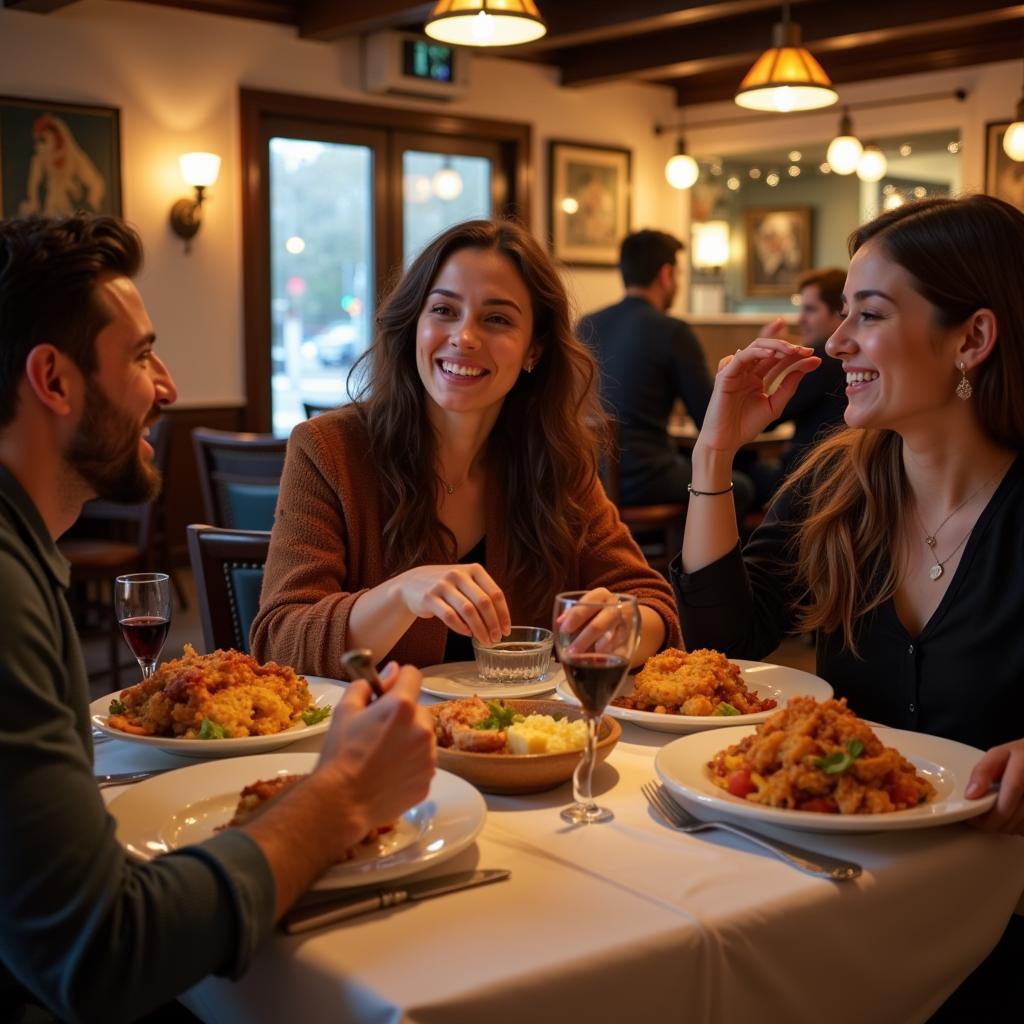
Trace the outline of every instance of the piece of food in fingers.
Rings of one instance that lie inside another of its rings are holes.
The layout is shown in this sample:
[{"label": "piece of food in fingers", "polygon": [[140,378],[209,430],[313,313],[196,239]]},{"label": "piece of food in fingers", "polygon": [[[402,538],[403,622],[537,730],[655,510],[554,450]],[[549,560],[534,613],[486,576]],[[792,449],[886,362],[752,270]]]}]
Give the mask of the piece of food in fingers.
[{"label": "piece of food in fingers", "polygon": [[769,397],[773,396],[779,389],[784,380],[788,375],[799,367],[800,363],[794,363],[784,369],[773,378],[765,387],[765,394]]}]

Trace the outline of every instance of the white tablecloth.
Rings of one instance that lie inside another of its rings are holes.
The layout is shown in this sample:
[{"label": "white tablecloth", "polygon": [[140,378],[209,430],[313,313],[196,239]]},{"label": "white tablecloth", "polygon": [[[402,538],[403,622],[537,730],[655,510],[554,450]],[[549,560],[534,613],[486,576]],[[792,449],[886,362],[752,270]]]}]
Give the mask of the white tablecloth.
[{"label": "white tablecloth", "polygon": [[[294,938],[275,933],[240,982],[211,978],[192,989],[183,1001],[209,1024],[416,1022],[420,1024],[543,1024],[581,1018],[591,1023],[651,1020],[775,1024],[924,1021],[995,944],[1024,886],[1024,840],[981,834],[964,823],[914,832],[835,836],[774,832],[795,843],[857,861],[865,868],[860,880],[836,884],[805,875],[724,832],[684,835],[670,830],[649,811],[639,786],[653,777],[653,754],[670,737],[626,725],[622,740],[594,779],[615,821],[585,828],[567,827],[556,811],[571,799],[570,786],[528,797],[487,797],[488,822],[474,847],[434,870],[439,874],[477,867],[511,869],[510,881],[386,911]],[[113,741],[97,747],[98,772],[178,762],[170,756]]]}]

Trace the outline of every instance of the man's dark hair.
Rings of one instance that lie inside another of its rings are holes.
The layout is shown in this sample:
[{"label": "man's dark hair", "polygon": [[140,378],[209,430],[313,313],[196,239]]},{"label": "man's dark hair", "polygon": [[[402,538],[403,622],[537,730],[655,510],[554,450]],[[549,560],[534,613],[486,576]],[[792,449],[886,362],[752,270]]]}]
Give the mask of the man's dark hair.
[{"label": "man's dark hair", "polygon": [[70,356],[85,375],[96,368],[95,338],[112,318],[96,292],[97,279],[107,273],[135,277],[142,265],[142,243],[137,233],[116,217],[77,215],[64,218],[32,217],[0,221],[0,428],[8,425],[15,416],[18,389],[29,351],[45,342]]},{"label": "man's dark hair", "polygon": [[625,287],[646,286],[652,283],[663,265],[674,265],[678,252],[685,248],[682,242],[670,234],[655,230],[646,229],[629,234],[622,240],[620,251],[620,269]]},{"label": "man's dark hair", "polygon": [[828,268],[814,271],[801,278],[798,285],[798,291],[802,291],[806,287],[814,285],[818,288],[821,299],[833,314],[840,314],[843,308],[843,293],[847,272],[838,268]]}]

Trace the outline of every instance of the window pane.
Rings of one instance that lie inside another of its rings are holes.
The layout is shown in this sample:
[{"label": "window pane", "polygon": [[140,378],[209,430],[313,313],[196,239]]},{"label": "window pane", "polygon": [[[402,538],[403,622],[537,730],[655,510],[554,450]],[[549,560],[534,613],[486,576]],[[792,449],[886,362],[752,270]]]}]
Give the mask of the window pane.
[{"label": "window pane", "polygon": [[465,220],[492,217],[491,165],[489,158],[406,150],[403,154],[403,247],[404,267],[408,267],[412,260],[430,240],[447,227]]},{"label": "window pane", "polygon": [[371,340],[373,281],[373,154],[370,147],[277,137],[270,140],[270,206],[272,361],[272,430],[283,437],[305,416],[303,404],[334,405],[347,401],[346,378],[351,365]]}]

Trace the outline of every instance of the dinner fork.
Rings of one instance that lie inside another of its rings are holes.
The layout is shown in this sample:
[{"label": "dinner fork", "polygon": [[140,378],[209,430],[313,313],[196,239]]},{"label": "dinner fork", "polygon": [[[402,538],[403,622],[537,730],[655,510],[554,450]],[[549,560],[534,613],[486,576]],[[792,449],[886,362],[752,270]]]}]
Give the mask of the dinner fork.
[{"label": "dinner fork", "polygon": [[863,869],[857,864],[812,851],[763,836],[744,827],[723,821],[704,821],[695,817],[675,800],[661,784],[644,783],[642,790],[649,803],[661,817],[674,828],[687,833],[716,828],[738,835],[764,848],[795,868],[810,874],[836,881],[850,880],[859,876]]}]

